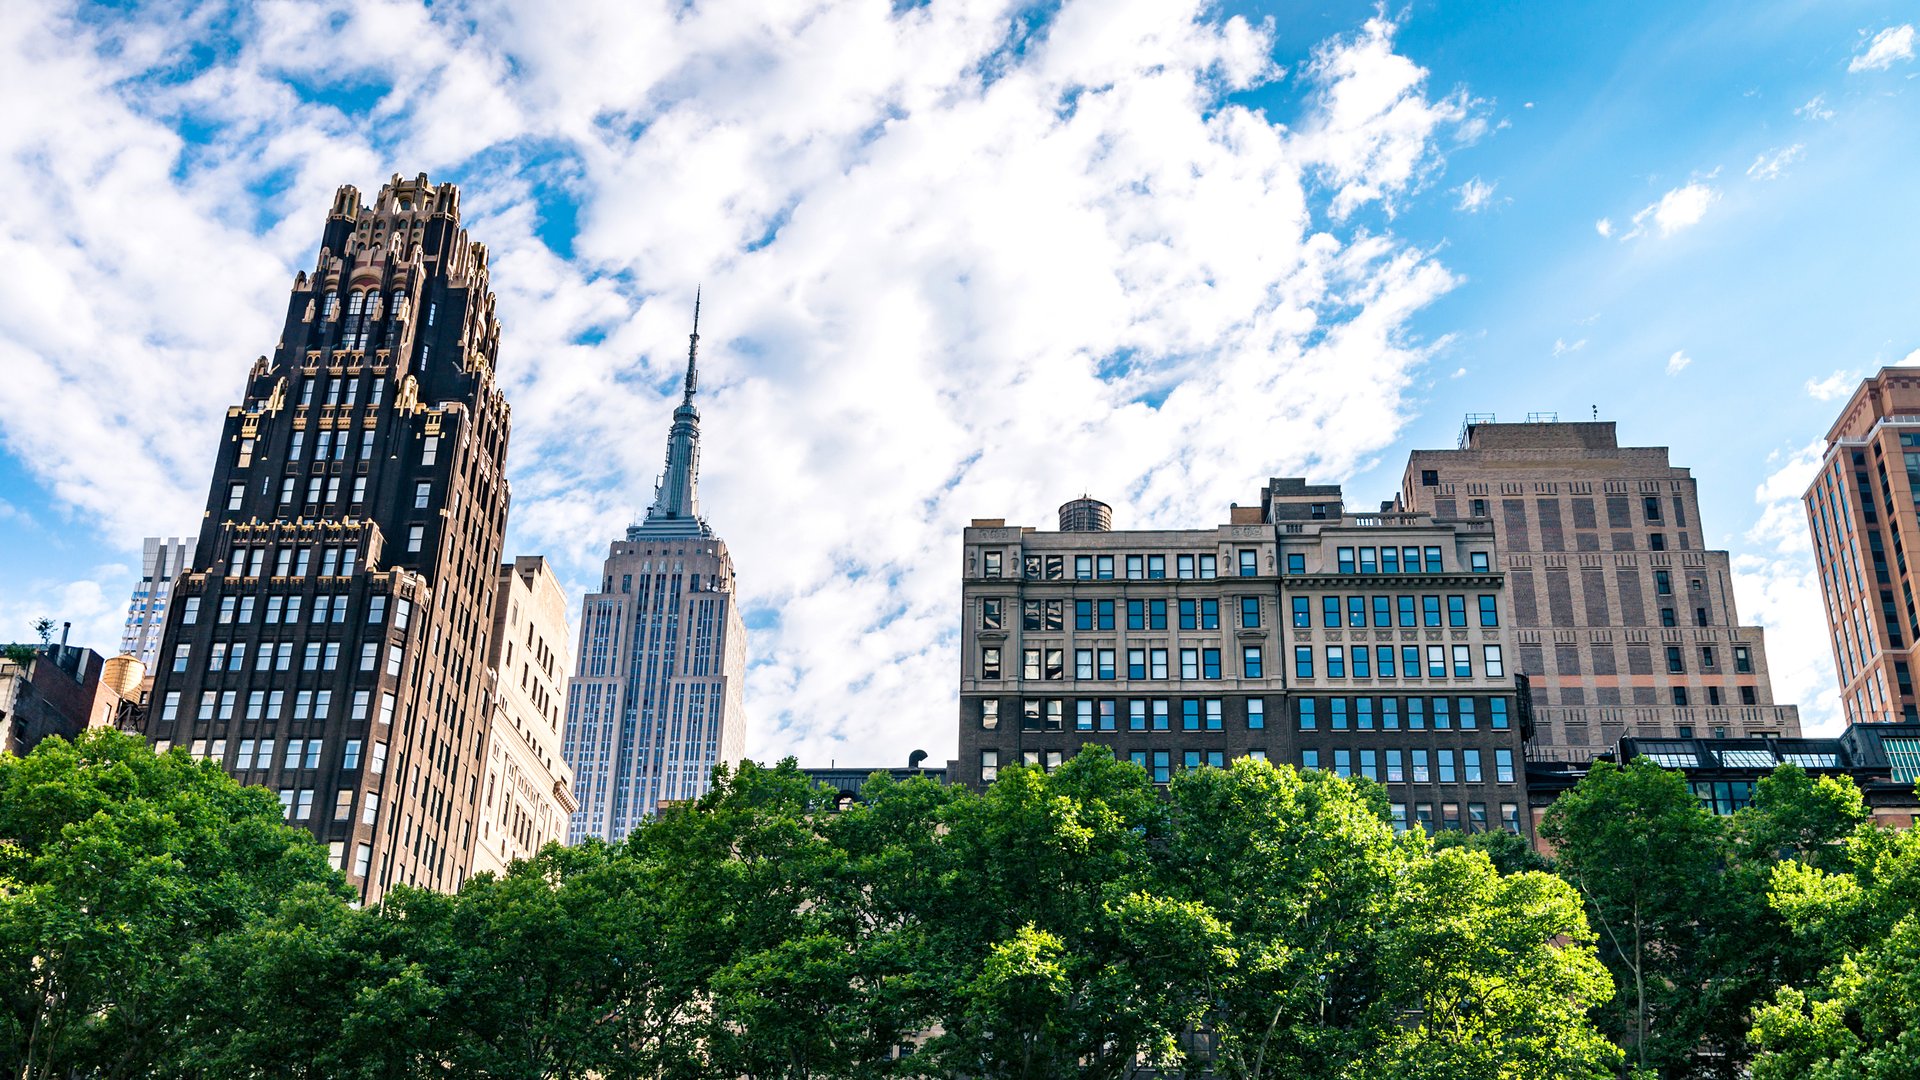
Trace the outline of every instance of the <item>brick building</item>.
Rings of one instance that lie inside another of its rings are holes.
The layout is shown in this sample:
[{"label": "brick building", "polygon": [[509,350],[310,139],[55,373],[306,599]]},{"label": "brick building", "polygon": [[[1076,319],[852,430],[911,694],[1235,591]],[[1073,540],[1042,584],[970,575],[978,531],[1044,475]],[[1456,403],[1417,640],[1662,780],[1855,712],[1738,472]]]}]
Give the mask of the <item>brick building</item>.
[{"label": "brick building", "polygon": [[1164,784],[1176,769],[1223,764],[1243,754],[1375,779],[1386,785],[1397,824],[1433,828],[1525,828],[1522,748],[1527,719],[1524,684],[1511,669],[1508,609],[1489,525],[1437,522],[1425,514],[1346,514],[1339,487],[1271,480],[1258,507],[1234,507],[1228,524],[1196,530],[1109,531],[1106,507],[1083,498],[1061,507],[1059,532],[978,519],[964,532],[959,754],[951,779],[980,786],[1008,764],[1053,768],[1088,743],[1105,745]]},{"label": "brick building", "polygon": [[1727,552],[1706,546],[1695,481],[1687,469],[1671,465],[1666,447],[1620,447],[1613,422],[1494,423],[1491,417],[1469,417],[1456,450],[1414,450],[1403,475],[1399,506],[1477,530],[1492,529],[1511,598],[1518,668],[1531,682],[1537,731],[1530,755],[1580,760],[1607,751],[1626,736],[1733,737],[1800,734],[1797,708],[1773,703],[1763,629],[1739,623]]},{"label": "brick building", "polygon": [[296,276],[275,350],[255,361],[219,437],[206,511],[190,563],[175,583],[146,722],[149,738],[221,762],[241,780],[277,789],[290,822],[313,831],[367,901],[397,882],[450,890],[466,879],[474,847],[490,707],[489,641],[509,494],[503,474],[510,411],[494,380],[500,340],[484,245],[472,242],[461,224],[458,189],[396,176],[369,204],[353,186],[339,188],[325,222],[315,266]]},{"label": "brick building", "polygon": [[1920,370],[1889,367],[1862,382],[1828,432],[1820,470],[1804,496],[1846,719],[1851,723],[1920,722],[1913,682],[1920,629],[1906,547],[1908,538],[1920,538]]}]

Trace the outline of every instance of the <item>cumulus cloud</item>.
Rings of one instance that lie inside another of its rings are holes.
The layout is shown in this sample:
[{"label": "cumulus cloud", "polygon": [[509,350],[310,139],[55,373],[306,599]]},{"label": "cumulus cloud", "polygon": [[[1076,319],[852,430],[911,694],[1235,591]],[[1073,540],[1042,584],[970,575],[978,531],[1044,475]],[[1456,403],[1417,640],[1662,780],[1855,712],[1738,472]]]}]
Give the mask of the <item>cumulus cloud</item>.
[{"label": "cumulus cloud", "polygon": [[1748,177],[1760,180],[1774,180],[1784,175],[1786,168],[1801,157],[1805,149],[1804,144],[1794,144],[1789,146],[1761,153],[1745,172]]},{"label": "cumulus cloud", "polygon": [[1676,350],[1666,361],[1665,369],[1668,376],[1675,376],[1684,370],[1692,363],[1692,359],[1682,350]]},{"label": "cumulus cloud", "polygon": [[1614,225],[1610,219],[1605,217],[1598,219],[1595,223],[1595,229],[1598,235],[1604,238],[1609,238],[1613,235],[1614,229]]},{"label": "cumulus cloud", "polygon": [[1456,281],[1431,253],[1348,220],[1369,205],[1389,214],[1428,184],[1475,108],[1462,90],[1436,97],[1383,18],[1320,45],[1297,69],[1305,104],[1279,124],[1228,99],[1280,74],[1269,31],[1196,0],[1069,0],[1033,27],[1009,5],[579,3],[532,11],[290,1],[241,18],[231,47],[203,49],[216,10],[82,26],[49,5],[17,5],[0,40],[0,93],[39,105],[0,117],[0,244],[13,286],[0,294],[0,433],[50,490],[123,548],[198,520],[218,424],[254,355],[271,350],[294,269],[309,265],[333,186],[423,170],[463,183],[467,225],[490,249],[505,333],[499,370],[513,408],[511,550],[548,553],[577,591],[596,579],[607,541],[645,509],[664,443],[694,282],[705,282],[703,503],[738,562],[751,625],[750,752],[880,762],[953,752],[958,530],[974,515],[1046,525],[1057,502],[1086,488],[1114,503],[1122,526],[1209,526],[1268,474],[1343,479],[1392,443],[1409,411],[1404,394],[1431,353],[1409,323]]},{"label": "cumulus cloud", "polygon": [[1817,473],[1825,444],[1817,439],[1789,455],[1755,491],[1760,516],[1745,536],[1753,551],[1733,558],[1733,584],[1743,618],[1766,628],[1768,661],[1775,701],[1799,706],[1803,728],[1808,734],[1834,734],[1844,723],[1818,578],[1813,561],[1807,520],[1801,498]]},{"label": "cumulus cloud", "polygon": [[1883,29],[1864,43],[1864,47],[1853,56],[1847,70],[1852,73],[1890,68],[1894,63],[1913,60],[1914,54],[1915,26],[1907,24]]},{"label": "cumulus cloud", "polygon": [[1633,214],[1631,230],[1622,236],[1623,240],[1631,239],[1654,232],[1663,238],[1699,223],[1709,208],[1720,197],[1716,190],[1702,181],[1693,181],[1686,185],[1668,191],[1658,201]]},{"label": "cumulus cloud", "polygon": [[1807,380],[1805,384],[1805,392],[1817,401],[1830,401],[1842,398],[1851,394],[1860,380],[1859,373],[1841,368],[1825,378]]},{"label": "cumulus cloud", "polygon": [[1453,190],[1458,197],[1457,208],[1468,213],[1476,213],[1485,209],[1492,204],[1496,185],[1483,182],[1477,175]]}]

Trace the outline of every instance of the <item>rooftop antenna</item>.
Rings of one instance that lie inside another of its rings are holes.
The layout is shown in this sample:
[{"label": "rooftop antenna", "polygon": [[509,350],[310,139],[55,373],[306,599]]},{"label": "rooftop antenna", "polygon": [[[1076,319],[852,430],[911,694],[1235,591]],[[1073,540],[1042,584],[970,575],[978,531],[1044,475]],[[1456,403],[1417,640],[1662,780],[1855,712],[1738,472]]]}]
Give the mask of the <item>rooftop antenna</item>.
[{"label": "rooftop antenna", "polygon": [[696,303],[693,320],[693,328],[690,337],[688,370],[685,381],[683,404],[691,404],[696,386],[696,369],[697,349],[699,338],[698,325],[701,302],[701,286],[696,286]]},{"label": "rooftop antenna", "polygon": [[1592,419],[1597,422],[1598,416],[1597,404],[1591,406],[1592,412]]}]

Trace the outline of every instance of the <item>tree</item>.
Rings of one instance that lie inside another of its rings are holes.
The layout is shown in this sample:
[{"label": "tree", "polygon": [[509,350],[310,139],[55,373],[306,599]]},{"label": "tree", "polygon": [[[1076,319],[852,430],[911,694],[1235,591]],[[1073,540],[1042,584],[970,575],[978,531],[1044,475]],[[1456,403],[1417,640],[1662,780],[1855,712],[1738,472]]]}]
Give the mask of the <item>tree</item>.
[{"label": "tree", "polygon": [[1638,1068],[1683,1069],[1700,1046],[1707,1026],[1701,1006],[1711,1004],[1709,981],[1714,974],[1704,946],[1714,927],[1740,916],[1728,909],[1720,875],[1726,854],[1722,824],[1702,807],[1681,776],[1641,757],[1625,767],[1597,761],[1579,784],[1556,800],[1543,821],[1542,832],[1556,847],[1556,871],[1579,889],[1600,936],[1600,954],[1619,981],[1626,1008],[1604,1013],[1602,1023],[1623,1036]]},{"label": "tree", "polygon": [[42,647],[50,646],[55,623],[51,618],[43,617],[36,620],[33,625],[34,632],[40,640]]},{"label": "tree", "polygon": [[1860,791],[1848,776],[1827,776],[1816,778],[1797,765],[1784,764],[1757,782],[1752,804],[1735,815],[1735,832],[1744,858],[1765,864],[1787,859],[1830,870],[1846,862],[1842,844],[1870,816]]},{"label": "tree", "polygon": [[1449,829],[1432,836],[1432,849],[1437,852],[1458,848],[1485,853],[1497,871],[1505,875],[1531,871],[1550,871],[1551,865],[1524,835],[1504,829],[1468,833]]},{"label": "tree", "polygon": [[214,763],[192,761],[182,750],[155,756],[140,737],[100,728],[71,742],[49,737],[24,759],[0,754],[0,1068],[23,1080],[81,1074],[99,1077],[144,1076],[164,1058],[178,1018],[198,1006],[180,995],[179,967],[190,951],[275,910],[288,897],[321,893],[344,899],[347,888],[310,835],[286,827],[277,798],[262,788],[241,788]]}]

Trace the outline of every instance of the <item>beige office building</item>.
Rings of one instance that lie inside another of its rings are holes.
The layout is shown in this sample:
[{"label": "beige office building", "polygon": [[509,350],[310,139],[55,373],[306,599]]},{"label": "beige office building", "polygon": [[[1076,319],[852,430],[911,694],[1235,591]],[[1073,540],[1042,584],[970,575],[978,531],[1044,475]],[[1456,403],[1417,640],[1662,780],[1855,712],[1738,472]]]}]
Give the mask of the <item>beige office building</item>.
[{"label": "beige office building", "polygon": [[1732,737],[1800,734],[1797,708],[1773,703],[1762,628],[1740,624],[1726,551],[1708,548],[1700,516],[1696,481],[1687,469],[1672,465],[1666,447],[1621,447],[1612,421],[1497,423],[1492,416],[1469,416],[1456,450],[1414,450],[1403,477],[1400,503],[1440,521],[1488,522],[1494,530],[1512,604],[1519,670],[1531,679],[1536,732],[1528,754],[1540,760],[1579,760],[1613,748],[1623,736]]},{"label": "beige office building", "polygon": [[529,858],[548,842],[566,840],[567,824],[575,808],[572,796],[573,773],[561,755],[561,726],[571,658],[567,624],[567,598],[545,557],[522,556],[500,566],[490,662],[494,684],[473,870],[502,873],[513,860]]}]

